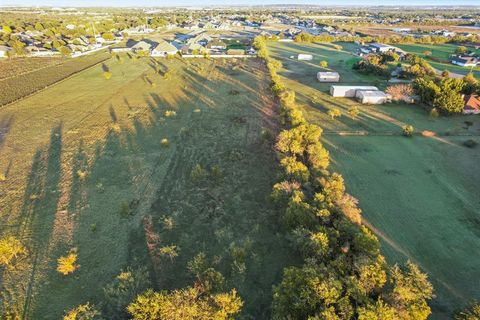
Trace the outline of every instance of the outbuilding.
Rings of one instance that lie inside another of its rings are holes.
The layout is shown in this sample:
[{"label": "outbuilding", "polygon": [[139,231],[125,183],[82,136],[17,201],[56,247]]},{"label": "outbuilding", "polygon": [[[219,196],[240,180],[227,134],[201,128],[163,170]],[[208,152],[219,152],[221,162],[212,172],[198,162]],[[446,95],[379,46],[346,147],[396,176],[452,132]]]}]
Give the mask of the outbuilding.
[{"label": "outbuilding", "polygon": [[313,56],[309,54],[298,54],[297,60],[298,58],[298,60],[311,61],[313,58]]},{"label": "outbuilding", "polygon": [[317,78],[319,82],[337,82],[340,80],[340,76],[338,72],[318,72],[317,74]]},{"label": "outbuilding", "polygon": [[357,90],[355,95],[358,100],[363,104],[382,104],[387,102],[388,101],[388,97],[384,92],[377,90]]},{"label": "outbuilding", "polygon": [[330,89],[330,94],[334,97],[348,97],[352,98],[356,96],[356,92],[359,90],[367,90],[378,91],[378,88],[374,86],[344,86],[332,85]]}]

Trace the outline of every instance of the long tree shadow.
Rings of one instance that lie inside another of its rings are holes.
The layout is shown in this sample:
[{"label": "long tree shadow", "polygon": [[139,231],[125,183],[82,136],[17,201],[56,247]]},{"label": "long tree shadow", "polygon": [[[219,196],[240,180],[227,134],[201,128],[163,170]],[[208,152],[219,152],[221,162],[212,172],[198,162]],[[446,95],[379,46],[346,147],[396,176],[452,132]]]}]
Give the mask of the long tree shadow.
[{"label": "long tree shadow", "polygon": [[59,188],[61,173],[62,131],[62,123],[51,129],[50,143],[45,149],[37,151],[34,158],[28,180],[22,212],[22,218],[19,231],[21,238],[26,238],[25,233],[29,233],[28,237],[29,241],[28,245],[32,261],[32,269],[28,281],[26,292],[22,319],[31,318],[33,298],[37,289],[37,285],[43,270],[47,268],[50,260],[49,253],[51,237],[51,232],[60,195]]}]

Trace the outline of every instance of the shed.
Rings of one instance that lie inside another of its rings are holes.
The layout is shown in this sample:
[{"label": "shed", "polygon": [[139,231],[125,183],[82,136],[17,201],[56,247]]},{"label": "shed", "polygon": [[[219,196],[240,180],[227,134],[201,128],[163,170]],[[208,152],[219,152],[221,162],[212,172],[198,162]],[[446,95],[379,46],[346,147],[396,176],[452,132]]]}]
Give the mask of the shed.
[{"label": "shed", "polygon": [[309,54],[298,54],[298,55],[297,59],[300,60],[311,61],[313,58],[313,56]]},{"label": "shed", "polygon": [[319,82],[337,82],[340,80],[340,76],[338,72],[318,72],[317,74],[317,78]]},{"label": "shed", "polygon": [[388,97],[384,92],[377,90],[357,90],[355,95],[358,100],[363,104],[382,104],[387,102],[388,101]]},{"label": "shed", "polygon": [[332,85],[330,89],[330,94],[334,97],[351,97],[351,98],[355,97],[357,89],[358,90],[367,90],[378,91],[378,88],[373,86],[344,86]]}]

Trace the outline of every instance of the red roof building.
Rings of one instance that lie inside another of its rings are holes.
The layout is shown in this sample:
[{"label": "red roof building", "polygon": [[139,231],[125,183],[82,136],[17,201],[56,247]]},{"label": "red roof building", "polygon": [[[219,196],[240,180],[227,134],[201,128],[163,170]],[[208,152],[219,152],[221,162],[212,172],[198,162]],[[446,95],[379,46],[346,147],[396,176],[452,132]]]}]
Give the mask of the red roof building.
[{"label": "red roof building", "polygon": [[465,95],[464,100],[465,104],[462,113],[465,114],[480,114],[480,101],[478,96],[474,95]]}]

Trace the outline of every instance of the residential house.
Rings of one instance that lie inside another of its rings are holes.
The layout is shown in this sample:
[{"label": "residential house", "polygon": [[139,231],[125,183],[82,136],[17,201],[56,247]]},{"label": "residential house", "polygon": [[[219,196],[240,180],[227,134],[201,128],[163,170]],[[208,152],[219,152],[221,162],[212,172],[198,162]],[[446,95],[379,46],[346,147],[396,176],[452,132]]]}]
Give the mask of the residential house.
[{"label": "residential house", "polygon": [[3,57],[8,57],[9,52],[13,52],[13,49],[9,47],[2,45],[0,45],[0,58]]},{"label": "residential house", "polygon": [[464,107],[462,111],[463,114],[480,114],[480,100],[478,96],[476,95],[465,95],[464,98]]},{"label": "residential house", "polygon": [[154,48],[151,52],[151,56],[162,56],[164,57],[170,55],[175,55],[178,51],[178,49],[170,43],[166,41],[162,40]]},{"label": "residential house", "polygon": [[218,39],[216,39],[209,42],[206,47],[209,49],[218,50],[225,50],[227,47],[226,43]]},{"label": "residential house", "polygon": [[141,41],[140,41],[134,45],[133,44],[132,49],[135,53],[140,52],[150,52],[152,45],[152,44],[147,42],[143,40]]},{"label": "residential house", "polygon": [[476,66],[479,62],[477,58],[470,56],[456,56],[451,58],[451,63],[457,65],[464,67],[471,67]]}]

